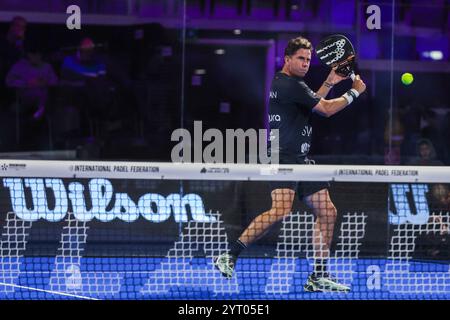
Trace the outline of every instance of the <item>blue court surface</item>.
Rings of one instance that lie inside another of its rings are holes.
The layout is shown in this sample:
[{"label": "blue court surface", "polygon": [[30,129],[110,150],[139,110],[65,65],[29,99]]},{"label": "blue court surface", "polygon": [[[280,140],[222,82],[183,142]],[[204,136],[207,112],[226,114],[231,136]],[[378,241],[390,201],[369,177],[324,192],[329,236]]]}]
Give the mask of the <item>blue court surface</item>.
[{"label": "blue court surface", "polygon": [[244,258],[238,261],[235,277],[230,280],[224,279],[213,267],[210,259],[202,258],[183,259],[153,258],[82,258],[75,261],[63,260],[59,258],[28,257],[15,261],[2,261],[0,272],[0,299],[124,299],[128,300],[143,299],[179,299],[212,300],[217,299],[312,300],[366,300],[381,299],[385,300],[408,299],[450,299],[450,272],[448,263],[438,263],[411,261],[404,263],[382,259],[367,259],[330,261],[330,270],[340,282],[351,286],[352,290],[348,293],[304,293],[303,286],[311,269],[309,261],[304,259]]}]

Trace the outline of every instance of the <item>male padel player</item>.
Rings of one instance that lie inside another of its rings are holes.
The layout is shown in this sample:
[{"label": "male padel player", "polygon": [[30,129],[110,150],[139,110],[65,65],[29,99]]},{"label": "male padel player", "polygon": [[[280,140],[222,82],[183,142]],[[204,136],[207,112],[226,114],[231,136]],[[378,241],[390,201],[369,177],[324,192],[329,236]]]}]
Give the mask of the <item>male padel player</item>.
[{"label": "male padel player", "polygon": [[[289,41],[285,50],[284,65],[281,71],[276,74],[273,80],[270,93],[269,118],[271,129],[279,129],[279,154],[280,164],[309,164],[314,162],[306,157],[311,145],[312,128],[310,119],[313,111],[328,118],[345,108],[365,90],[366,86],[358,75],[353,83],[352,88],[339,98],[329,100],[325,99],[331,88],[347,77],[338,74],[334,68],[316,94],[308,87],[303,78],[309,70],[312,52],[312,45],[307,39],[299,37]],[[313,240],[315,256],[314,271],[309,277],[304,287],[305,291],[318,292],[326,292],[330,291],[345,292],[351,289],[337,282],[330,275],[327,269],[330,244],[332,240],[337,211],[329,196],[327,182],[289,182],[279,181],[272,184],[272,208],[255,218],[235,243],[231,245],[230,252],[222,254],[213,261],[215,266],[226,278],[232,278],[237,259],[242,250],[249,246],[274,224],[290,214],[295,194],[311,209],[315,216],[315,220]]]}]

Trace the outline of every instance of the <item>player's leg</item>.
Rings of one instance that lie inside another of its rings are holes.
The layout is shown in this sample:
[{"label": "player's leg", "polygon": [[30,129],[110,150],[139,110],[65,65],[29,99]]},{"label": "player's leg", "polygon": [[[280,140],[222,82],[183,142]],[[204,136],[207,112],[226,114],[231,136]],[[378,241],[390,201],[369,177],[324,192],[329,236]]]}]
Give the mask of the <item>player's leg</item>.
[{"label": "player's leg", "polygon": [[287,188],[273,190],[271,194],[272,202],[271,209],[261,214],[254,219],[241,235],[231,246],[229,253],[225,253],[216,258],[214,262],[217,269],[227,278],[231,278],[233,274],[236,261],[242,251],[259,238],[273,225],[285,217],[290,214],[295,195],[295,191]]},{"label": "player's leg", "polygon": [[278,222],[288,215],[290,214],[295,195],[295,191],[290,189],[276,189],[271,192],[272,201],[272,205],[271,209],[261,214],[254,219],[247,228],[241,235],[239,238],[239,241],[246,246],[250,245],[252,243],[256,240],[275,223]]},{"label": "player's leg", "polygon": [[316,218],[314,228],[313,240],[315,256],[319,263],[316,263],[316,270],[318,273],[322,272],[321,268],[323,268],[323,272],[326,272],[326,265],[323,265],[320,260],[327,260],[329,257],[329,250],[333,236],[333,232],[337,214],[337,210],[331,200],[327,189],[323,189],[309,196],[305,197],[305,203],[313,212]]},{"label": "player's leg", "polygon": [[337,211],[329,195],[328,189],[323,189],[313,194],[305,197],[304,200],[306,204],[313,212],[316,218],[313,235],[314,263],[314,273],[308,278],[308,282],[305,286],[305,290],[310,291],[347,291],[351,290],[347,287],[338,283],[330,277],[327,268],[330,251],[331,242],[333,237],[333,233],[337,215]]}]

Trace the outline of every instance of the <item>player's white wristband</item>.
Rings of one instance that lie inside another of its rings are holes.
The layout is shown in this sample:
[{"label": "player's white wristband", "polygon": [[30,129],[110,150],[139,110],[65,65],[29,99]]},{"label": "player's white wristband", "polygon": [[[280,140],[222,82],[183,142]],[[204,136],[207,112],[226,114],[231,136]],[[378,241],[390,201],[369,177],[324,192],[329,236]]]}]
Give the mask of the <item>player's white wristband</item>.
[{"label": "player's white wristband", "polygon": [[358,99],[359,93],[355,88],[354,90],[353,88],[349,90],[342,96],[347,100],[348,104],[348,105],[352,103],[357,97]]}]

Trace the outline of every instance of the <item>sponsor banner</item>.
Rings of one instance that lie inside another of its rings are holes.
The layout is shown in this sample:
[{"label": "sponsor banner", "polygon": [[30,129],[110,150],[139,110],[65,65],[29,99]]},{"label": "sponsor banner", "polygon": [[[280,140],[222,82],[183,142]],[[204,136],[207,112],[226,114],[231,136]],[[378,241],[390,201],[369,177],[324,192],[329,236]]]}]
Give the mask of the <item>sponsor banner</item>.
[{"label": "sponsor banner", "polygon": [[17,172],[23,170],[24,170],[27,168],[27,164],[25,163],[3,163],[1,166],[1,171],[5,172],[7,171],[12,172],[10,171]]},{"label": "sponsor banner", "polygon": [[[230,242],[236,239],[254,218],[271,207],[271,196],[272,186],[269,182],[253,181],[189,180],[191,181],[94,178],[90,179],[66,178],[20,178],[3,177],[0,186],[0,226],[5,226],[8,212],[13,212],[15,219],[33,223],[29,243],[35,243],[33,254],[44,254],[49,250],[56,250],[65,220],[72,213],[75,220],[88,225],[89,240],[87,244],[94,255],[106,250],[111,254],[129,254],[138,247],[142,247],[139,252],[150,254],[154,253],[156,246],[172,244],[179,239],[180,232],[190,221],[206,224],[218,222],[215,213],[219,213]],[[418,184],[351,183],[333,182],[329,188],[330,196],[338,211],[336,231],[346,213],[354,213],[367,216],[361,247],[361,256],[387,255],[392,235],[388,231],[400,225],[428,226],[433,215],[440,210],[431,203],[431,193],[438,185]],[[280,226],[276,224],[257,244],[275,247],[280,235]],[[199,168],[199,174],[207,175],[224,174],[222,167],[205,167]],[[293,208],[294,212],[307,212],[311,214],[310,210],[296,197]],[[107,170],[107,167],[85,168],[77,170]],[[334,243],[339,242],[339,232],[334,232]],[[440,228],[437,224],[428,228]],[[438,217],[445,222],[447,217]],[[283,174],[289,174],[290,170],[285,170]]]},{"label": "sponsor banner", "polygon": [[418,179],[419,175],[419,170],[415,169],[402,169],[397,167],[396,169],[384,169],[386,168],[380,169],[373,168],[355,169],[337,169],[335,175],[338,177],[348,176],[353,177],[371,177],[375,178],[384,177],[402,177]]},{"label": "sponsor banner", "polygon": [[200,173],[205,174],[229,174],[230,172],[230,168],[211,168],[203,167],[200,171]]},{"label": "sponsor banner", "polygon": [[[18,220],[33,222],[30,242],[58,243],[65,220],[71,212],[75,220],[81,222],[86,222],[89,228],[88,247],[99,246],[114,246],[109,252],[113,253],[120,248],[127,248],[123,254],[127,254],[130,246],[145,246],[142,250],[150,254],[156,245],[177,241],[181,230],[191,221],[207,224],[217,222],[215,213],[219,212],[230,240],[235,240],[255,216],[271,208],[271,184],[267,182],[249,181],[210,181],[199,180],[181,181],[118,179],[94,178],[90,179],[42,178],[15,178],[2,178],[0,189],[0,210],[4,213],[1,217],[5,220],[7,212],[13,212]],[[384,250],[386,238],[381,237],[378,231],[368,229],[386,229],[387,217],[386,207],[387,189],[386,184],[335,184],[331,185],[330,192],[339,212],[362,212],[369,217],[366,231],[369,251],[375,246]],[[270,245],[275,245],[279,236],[279,230],[276,225],[260,243]],[[206,171],[204,175],[224,174],[221,167],[204,167]],[[292,211],[308,210],[297,198]],[[107,166],[100,168],[79,168],[76,170],[108,170]],[[36,254],[43,254],[42,247],[35,245]],[[282,172],[287,175],[292,168]],[[377,195],[369,200],[367,195]]]},{"label": "sponsor banner", "polygon": [[127,173],[131,172],[142,173],[159,173],[159,166],[133,165],[86,165],[82,164],[78,165],[69,166],[69,170],[75,173],[82,172],[91,172],[95,173],[104,172]]},{"label": "sponsor banner", "polygon": [[[268,181],[274,179],[286,181],[337,181],[360,182],[411,183],[447,183],[450,179],[450,169],[445,167],[371,166],[317,165],[313,166],[305,165],[271,165],[249,164],[214,164],[192,163],[156,163],[134,162],[62,161],[17,160],[13,162],[6,160],[0,161],[1,177],[46,177],[50,176],[58,178],[96,178],[119,179],[190,180],[196,179],[211,180],[253,181]],[[277,170],[272,169],[277,166]]]}]

